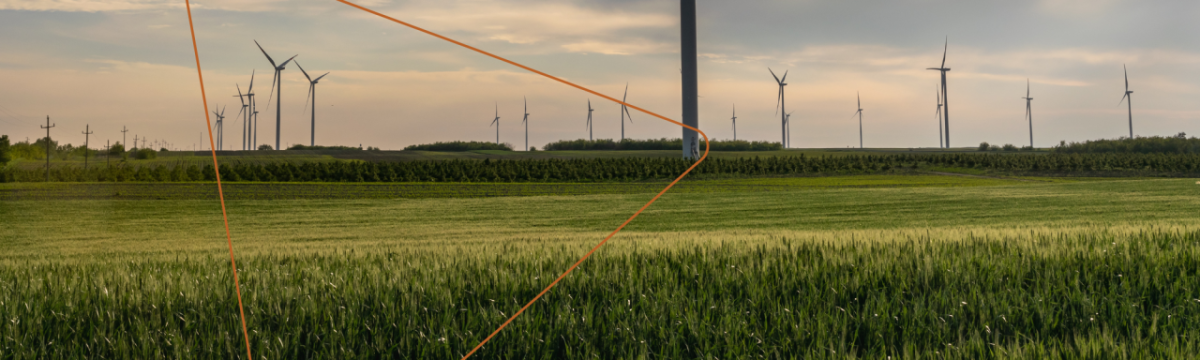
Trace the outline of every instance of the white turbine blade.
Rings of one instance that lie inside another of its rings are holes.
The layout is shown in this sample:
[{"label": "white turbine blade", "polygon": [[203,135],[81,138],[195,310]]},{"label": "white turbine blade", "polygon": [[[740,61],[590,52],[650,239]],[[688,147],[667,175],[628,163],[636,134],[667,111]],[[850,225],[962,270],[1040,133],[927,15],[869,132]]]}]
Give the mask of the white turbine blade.
[{"label": "white turbine blade", "polygon": [[331,72],[328,72],[324,74],[311,81],[314,82],[316,82],[320,80],[324,77],[330,73]]},{"label": "white turbine blade", "polygon": [[236,84],[235,85],[239,94],[238,96],[243,106],[247,105],[244,103],[246,102],[244,96],[241,92],[240,89],[240,85]]},{"label": "white turbine blade", "polygon": [[1125,84],[1125,90],[1128,91],[1129,87],[1128,77],[1127,73],[1127,69],[1123,63],[1124,74]]},{"label": "white turbine blade", "polygon": [[771,74],[777,82],[778,83],[782,83],[782,82],[776,74],[769,68],[768,68]]},{"label": "white turbine blade", "polygon": [[1118,104],[1119,105],[1123,103],[1124,103],[1125,99],[1127,98],[1129,94],[1127,92],[1122,98]]},{"label": "white turbine blade", "polygon": [[[780,81],[781,83],[785,83],[786,82],[786,78],[790,70],[785,70],[785,72],[782,77]],[[785,84],[780,84],[783,85],[787,85]]]},{"label": "white turbine blade", "polygon": [[948,52],[948,36],[947,36],[944,49],[944,53],[942,62],[941,66],[944,70],[945,66],[946,56]]},{"label": "white turbine blade", "polygon": [[252,91],[255,75],[255,70],[252,70],[252,76],[247,92],[247,94],[250,94]]}]

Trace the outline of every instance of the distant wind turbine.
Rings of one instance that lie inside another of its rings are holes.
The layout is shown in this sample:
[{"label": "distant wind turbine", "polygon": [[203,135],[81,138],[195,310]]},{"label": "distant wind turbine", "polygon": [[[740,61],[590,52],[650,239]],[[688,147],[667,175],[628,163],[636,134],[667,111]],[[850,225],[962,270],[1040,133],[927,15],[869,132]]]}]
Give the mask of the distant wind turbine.
[{"label": "distant wind turbine", "polygon": [[243,135],[242,150],[245,150],[249,120],[249,105],[246,99],[247,95],[244,95],[240,90],[240,84],[234,84],[238,92],[237,96],[241,102],[242,106],[237,115],[242,117],[243,123],[242,129]]},{"label": "distant wind turbine", "polygon": [[862,116],[863,110],[861,107],[861,98],[860,93],[857,98],[858,100],[858,107],[856,113],[852,117],[856,115],[858,116],[859,120],[860,145],[860,149],[864,148],[863,147],[863,139]]},{"label": "distant wind turbine", "polygon": [[594,140],[593,136],[592,125],[592,114],[594,110],[591,106],[590,102],[590,98],[588,101],[588,112],[587,121],[586,125],[589,133],[589,141],[593,141]]},{"label": "distant wind turbine", "polygon": [[494,125],[495,125],[496,129],[496,144],[498,145],[500,144],[499,139],[499,122],[500,118],[498,115],[498,104],[497,102],[496,107],[495,117],[493,121],[489,126]]},{"label": "distant wind turbine", "polygon": [[1026,117],[1028,120],[1029,125],[1030,147],[1033,148],[1033,132],[1032,125],[1031,102],[1033,99],[1030,94],[1030,86],[1028,78],[1027,81],[1027,94],[1025,98],[1021,98],[1026,100]]},{"label": "distant wind turbine", "polygon": [[219,112],[215,110],[215,104],[213,114],[217,117],[216,124],[216,128],[217,132],[216,137],[216,145],[218,150],[223,150],[222,142],[223,140],[223,121],[225,117],[223,114],[225,109],[223,106]]},{"label": "distant wind turbine", "polygon": [[528,113],[527,98],[524,98],[524,116],[522,122],[524,126],[525,130],[525,151],[529,151],[528,140],[528,119],[530,114]]},{"label": "distant wind turbine", "polygon": [[783,75],[782,79],[774,74],[773,70],[768,68],[770,72],[777,82],[779,87],[777,101],[777,111],[776,113],[781,115],[781,126],[782,138],[781,143],[784,148],[789,148],[788,129],[788,119],[785,107],[785,91],[787,71]]},{"label": "distant wind turbine", "polygon": [[733,108],[733,110],[731,119],[733,128],[733,140],[735,141],[737,140],[736,133],[736,118],[737,120],[736,113],[736,106],[734,103]]},{"label": "distant wind turbine", "polygon": [[943,120],[945,124],[944,133],[945,147],[950,148],[950,137],[948,107],[948,98],[947,89],[946,72],[950,71],[950,68],[945,67],[946,56],[948,52],[948,37],[947,37],[944,50],[943,59],[940,67],[936,68],[927,68],[927,70],[936,70],[941,72],[941,90],[943,106]]},{"label": "distant wind turbine", "polygon": [[[1123,67],[1125,70],[1125,91],[1124,95],[1121,100],[1122,102],[1126,102],[1128,106],[1129,126],[1129,136],[1131,140],[1133,137],[1132,121],[1131,94],[1134,92],[1129,90],[1129,86],[1127,69],[1123,63]],[[1125,100],[1128,98],[1128,101]]]},{"label": "distant wind turbine", "polygon": [[310,86],[308,92],[308,97],[306,97],[306,105],[307,105],[309,96],[312,100],[311,121],[310,146],[315,146],[315,85],[325,76],[329,74],[328,72],[314,79],[310,77],[297,61],[296,65],[310,82]]},{"label": "distant wind turbine", "polygon": [[627,114],[630,122],[632,125],[632,117],[628,110],[627,106],[624,103],[626,102],[628,91],[628,82],[622,100],[623,104],[621,106],[621,140],[623,141],[625,138],[625,129],[624,125]]},{"label": "distant wind turbine", "polygon": [[[281,89],[282,83],[281,74],[288,62],[292,61],[297,55],[293,56],[282,63],[277,65],[272,59],[255,40],[256,44],[271,64],[275,70],[274,74],[272,87],[276,90],[275,97],[281,97]],[[276,137],[275,146],[275,150],[280,150],[281,120],[281,98],[279,99],[275,99],[277,106]],[[270,99],[269,97],[268,105],[269,107]]]}]

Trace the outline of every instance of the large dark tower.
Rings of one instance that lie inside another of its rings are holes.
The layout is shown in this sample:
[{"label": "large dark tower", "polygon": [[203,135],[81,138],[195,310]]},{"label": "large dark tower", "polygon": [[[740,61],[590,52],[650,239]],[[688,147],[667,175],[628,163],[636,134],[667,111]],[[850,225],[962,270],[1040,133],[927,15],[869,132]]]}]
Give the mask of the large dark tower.
[{"label": "large dark tower", "polygon": [[[697,57],[696,22],[696,0],[681,0],[681,54],[682,76],[682,122],[687,125],[698,129],[698,80]],[[698,133],[685,127],[682,131],[683,147],[682,152],[684,158],[695,159],[699,157]]]}]

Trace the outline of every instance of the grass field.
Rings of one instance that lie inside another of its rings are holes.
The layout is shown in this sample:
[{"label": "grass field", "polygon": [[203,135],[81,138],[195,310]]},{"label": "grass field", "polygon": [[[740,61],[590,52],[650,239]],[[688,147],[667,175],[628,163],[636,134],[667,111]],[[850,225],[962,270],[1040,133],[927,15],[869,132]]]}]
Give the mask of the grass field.
[{"label": "grass field", "polygon": [[[489,344],[478,358],[728,359],[871,358],[1195,358],[1200,349],[1200,281],[1200,187],[1190,180],[1034,181],[957,177],[861,177],[695,181],[662,198],[594,257]],[[637,186],[571,196],[433,196],[342,195],[293,200],[231,200],[228,205],[256,358],[458,358],[651,196],[655,183]],[[6,246],[0,257],[0,358],[240,358],[244,356],[218,203],[198,194],[151,201],[12,195],[16,186],[0,187],[0,242]],[[175,193],[176,189],[145,186],[152,192]],[[62,184],[68,193],[89,184]]]}]

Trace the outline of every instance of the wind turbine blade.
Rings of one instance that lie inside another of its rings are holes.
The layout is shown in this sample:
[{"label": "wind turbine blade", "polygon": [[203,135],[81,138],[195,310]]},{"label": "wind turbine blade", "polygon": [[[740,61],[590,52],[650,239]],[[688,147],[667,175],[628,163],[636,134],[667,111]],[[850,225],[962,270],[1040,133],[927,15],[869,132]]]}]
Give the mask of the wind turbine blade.
[{"label": "wind turbine blade", "polygon": [[781,82],[786,82],[786,78],[790,70],[785,70],[785,72],[782,77],[780,81]]},{"label": "wind turbine blade", "polygon": [[631,123],[633,123],[632,116],[629,112],[627,107],[623,107],[624,113],[625,111],[626,116],[630,122]]},{"label": "wind turbine blade", "polygon": [[244,107],[246,105],[246,101],[244,97],[244,96],[240,90],[240,85],[235,84],[235,85],[237,88],[239,94],[238,97]]},{"label": "wind turbine blade", "polygon": [[301,70],[304,75],[310,82],[310,84],[313,80],[306,72],[298,62],[297,60],[296,63],[297,67]]},{"label": "wind turbine blade", "polygon": [[252,76],[248,89],[247,94],[251,94],[255,76],[255,70],[252,70]]},{"label": "wind turbine blade", "polygon": [[1119,105],[1123,103],[1128,96],[1128,93],[1126,93],[1122,98],[1120,102],[1117,104]]},{"label": "wind turbine blade", "polygon": [[1128,91],[1129,87],[1128,77],[1127,73],[1127,69],[1123,63],[1123,67],[1125,76],[1124,75],[1125,81],[1125,90]]},{"label": "wind turbine blade", "polygon": [[313,94],[314,86],[311,82],[310,86],[306,94],[306,101],[303,108],[302,113],[307,115],[308,111],[308,104],[309,100]]},{"label": "wind turbine blade", "polygon": [[624,93],[622,100],[622,102],[626,102],[628,91],[628,82],[625,88]]},{"label": "wind turbine blade", "polygon": [[312,82],[316,82],[320,80],[324,77],[330,73],[331,72],[326,72],[328,73],[323,74],[317,78],[313,80],[312,81]]},{"label": "wind turbine blade", "polygon": [[270,57],[256,40],[254,40],[255,44],[259,47],[262,52],[266,57],[272,65],[272,66],[276,68],[275,63],[271,57]]},{"label": "wind turbine blade", "polygon": [[1027,79],[1027,99],[1030,95],[1030,88],[1029,79]]},{"label": "wind turbine blade", "polygon": [[276,79],[279,73],[277,70],[273,76],[272,86],[270,91],[269,92],[269,99],[267,104],[266,105],[268,109],[272,99],[275,92],[274,90],[276,83]]},{"label": "wind turbine blade", "polygon": [[778,95],[777,99],[777,103],[776,112],[772,115],[778,115],[780,110],[780,106],[783,100],[784,93],[783,86],[780,86]]},{"label": "wind turbine blade", "polygon": [[861,98],[860,93],[856,92],[856,96],[857,100],[858,108],[861,108]]},{"label": "wind turbine blade", "polygon": [[770,72],[777,82],[778,83],[782,83],[782,82],[776,74],[769,68],[768,68]]},{"label": "wind turbine blade", "polygon": [[943,58],[942,62],[941,67],[942,68],[944,69],[945,67],[946,56],[948,52],[948,37],[947,35],[944,50]]},{"label": "wind turbine blade", "polygon": [[294,58],[298,56],[299,55],[293,55],[293,56],[278,66],[281,67],[285,67],[289,61],[290,63]]}]

